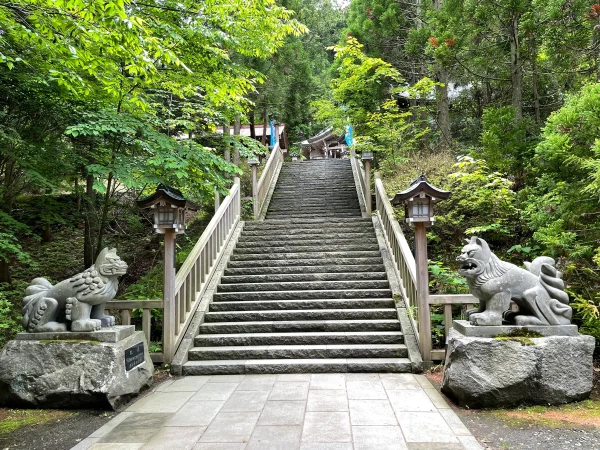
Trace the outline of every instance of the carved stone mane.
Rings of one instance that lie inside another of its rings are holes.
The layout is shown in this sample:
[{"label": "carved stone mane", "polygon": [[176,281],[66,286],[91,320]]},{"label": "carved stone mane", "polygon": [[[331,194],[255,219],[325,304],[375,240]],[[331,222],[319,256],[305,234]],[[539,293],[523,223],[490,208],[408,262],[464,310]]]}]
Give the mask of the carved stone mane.
[{"label": "carved stone mane", "polygon": [[489,281],[493,279],[499,278],[509,271],[512,265],[499,259],[496,255],[492,253],[488,263],[482,273],[478,275],[473,284],[474,287],[479,287]]}]

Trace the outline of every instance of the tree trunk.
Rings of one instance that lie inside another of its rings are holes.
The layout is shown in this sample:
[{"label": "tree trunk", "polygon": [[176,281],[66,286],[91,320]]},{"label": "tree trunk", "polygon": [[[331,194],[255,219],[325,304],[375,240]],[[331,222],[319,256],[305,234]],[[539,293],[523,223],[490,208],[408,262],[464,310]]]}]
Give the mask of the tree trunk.
[{"label": "tree trunk", "polygon": [[[224,123],[223,126],[223,135],[226,136],[230,136],[230,127],[229,123]],[[228,162],[230,162],[231,158],[230,154],[230,150],[229,146],[225,148],[224,153],[224,159]]]},{"label": "tree trunk", "polygon": [[532,64],[532,78],[534,101],[535,123],[539,126],[541,122],[540,102],[539,87],[538,71],[536,58],[537,54],[537,47],[534,45],[535,50],[533,55]]},{"label": "tree trunk", "polygon": [[[235,120],[234,129],[234,135],[239,136],[241,133],[241,117],[238,115]],[[240,163],[240,151],[238,146],[237,145],[234,149],[233,163],[237,166],[239,167]]]},{"label": "tree trunk", "polygon": [[448,73],[445,68],[438,65],[437,70],[439,84],[440,82],[444,86],[436,85],[437,98],[438,125],[442,135],[441,140],[442,146],[445,148],[449,148],[451,144],[451,133],[449,111],[448,84]]},{"label": "tree trunk", "polygon": [[95,203],[96,195],[93,189],[93,183],[94,181],[92,175],[88,174],[86,178],[86,191],[85,204],[84,227],[84,264],[85,268],[90,267],[94,262],[94,256],[95,252],[94,245],[94,238],[97,226]]},{"label": "tree trunk", "polygon": [[10,265],[9,263],[4,261],[5,260],[0,260],[0,283],[11,283]]},{"label": "tree trunk", "polygon": [[49,223],[45,223],[47,224],[44,224],[44,228],[42,234],[42,241],[45,242],[49,242],[52,240],[52,236],[51,227]]},{"label": "tree trunk", "polygon": [[266,136],[267,138],[268,118],[268,110],[266,106],[265,107],[263,113],[263,132],[262,139],[261,141],[263,145],[267,145]]},{"label": "tree trunk", "polygon": [[108,176],[106,192],[104,197],[104,201],[102,209],[102,213],[98,229],[96,249],[95,248],[94,259],[95,259],[102,249],[103,245],[103,237],[106,227],[107,223],[108,209],[109,211],[111,193],[113,177],[113,173],[111,171]]},{"label": "tree trunk", "polygon": [[523,115],[522,94],[523,96],[523,81],[522,68],[520,58],[519,35],[519,16],[515,15],[511,22],[510,34],[511,56],[511,71],[512,93],[512,104],[516,111],[516,117],[518,120],[522,119]]},{"label": "tree trunk", "polygon": [[249,123],[250,127],[250,136],[252,139],[256,139],[255,119],[255,117],[254,110],[251,110],[248,114]]}]

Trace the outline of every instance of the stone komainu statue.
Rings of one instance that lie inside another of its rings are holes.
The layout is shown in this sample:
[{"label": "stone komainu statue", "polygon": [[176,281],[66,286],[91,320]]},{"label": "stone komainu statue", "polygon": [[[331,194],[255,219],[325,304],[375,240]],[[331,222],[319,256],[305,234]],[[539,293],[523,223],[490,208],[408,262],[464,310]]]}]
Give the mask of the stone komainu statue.
[{"label": "stone komainu statue", "polygon": [[115,297],[118,289],[118,277],[125,274],[127,269],[127,264],[118,257],[115,249],[104,248],[93,265],[85,271],[59,283],[53,285],[44,278],[35,278],[26,290],[23,302],[23,318],[22,323],[27,332],[60,332],[67,331],[67,323],[70,323],[70,330],[78,332],[99,330],[103,326],[114,326],[114,316],[104,315],[104,305]]},{"label": "stone komainu statue", "polygon": [[[549,257],[539,257],[530,263],[525,263],[527,270],[501,260],[493,254],[485,240],[473,236],[456,260],[461,266],[458,272],[466,278],[472,295],[479,299],[479,309],[467,311],[467,318],[475,325],[502,325],[503,321],[521,326],[546,325],[570,325],[572,314],[568,295],[564,290],[562,275],[555,267],[555,261]],[[511,299],[520,307],[518,312],[508,312]]]}]

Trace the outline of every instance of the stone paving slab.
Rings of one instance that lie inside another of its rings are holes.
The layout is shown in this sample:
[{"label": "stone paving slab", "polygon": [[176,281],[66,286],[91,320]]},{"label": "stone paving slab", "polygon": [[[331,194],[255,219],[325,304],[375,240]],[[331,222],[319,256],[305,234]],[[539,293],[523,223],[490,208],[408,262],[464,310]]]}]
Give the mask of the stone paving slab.
[{"label": "stone paving slab", "polygon": [[199,450],[372,450],[478,450],[483,449],[459,418],[423,375],[358,373],[338,374],[304,374],[291,374],[191,376],[163,382],[77,445],[71,450],[145,450],[154,449]]}]

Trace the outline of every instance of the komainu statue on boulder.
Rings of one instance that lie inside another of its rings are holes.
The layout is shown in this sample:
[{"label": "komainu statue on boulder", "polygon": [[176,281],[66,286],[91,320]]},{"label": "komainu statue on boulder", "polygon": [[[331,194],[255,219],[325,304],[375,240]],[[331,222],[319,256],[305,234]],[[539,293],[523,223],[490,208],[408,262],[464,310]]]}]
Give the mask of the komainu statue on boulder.
[{"label": "komainu statue on boulder", "polygon": [[71,331],[80,332],[95,331],[103,327],[113,326],[115,321],[113,316],[104,315],[104,305],[115,297],[118,289],[118,277],[125,274],[128,266],[116,255],[116,249],[105,248],[99,255],[93,265],[85,271],[54,285],[44,278],[35,278],[26,290],[23,302],[23,327],[29,332],[62,332],[67,331],[69,322]]},{"label": "komainu statue on boulder", "polygon": [[[555,261],[549,257],[539,257],[530,263],[525,263],[527,270],[520,268],[513,264],[501,260],[493,254],[485,240],[473,236],[456,260],[460,265],[459,273],[466,278],[472,295],[479,299],[479,309],[467,310],[467,318],[474,325],[500,325],[504,322],[521,326],[548,325],[570,325],[572,314],[568,295],[564,290],[564,283],[561,278],[562,274],[555,268]],[[518,312],[509,311],[511,299],[520,307]]]}]

